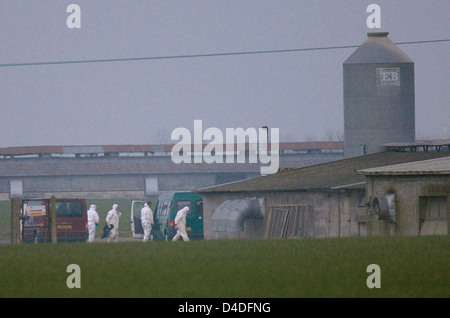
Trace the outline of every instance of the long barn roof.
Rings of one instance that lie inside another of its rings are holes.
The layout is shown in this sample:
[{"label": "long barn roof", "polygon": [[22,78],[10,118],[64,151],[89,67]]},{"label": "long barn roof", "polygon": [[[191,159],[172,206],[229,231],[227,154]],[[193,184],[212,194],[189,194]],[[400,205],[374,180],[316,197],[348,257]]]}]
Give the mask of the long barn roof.
[{"label": "long barn roof", "polygon": [[[119,153],[170,153],[174,144],[162,144],[160,145],[110,145],[60,146],[34,146],[10,147],[0,148],[0,156],[15,156],[53,154],[57,155],[72,154],[96,154]],[[318,149],[343,149],[344,145],[343,141],[326,141],[322,142],[280,142],[279,147],[280,151],[289,150],[296,151]],[[194,145],[185,145],[189,148],[194,151]],[[248,149],[249,146],[247,142],[244,149]],[[223,149],[226,149],[226,145],[223,145]],[[234,145],[236,151],[237,144]],[[201,146],[204,148],[205,144]]]},{"label": "long barn roof", "polygon": [[324,190],[332,190],[348,188],[364,188],[365,179],[365,175],[358,173],[359,170],[389,165],[450,156],[450,151],[430,152],[405,152],[389,151],[384,152],[320,164],[269,175],[217,186],[210,187],[198,190],[196,191],[204,194],[213,193],[238,192],[262,192],[285,191]]}]

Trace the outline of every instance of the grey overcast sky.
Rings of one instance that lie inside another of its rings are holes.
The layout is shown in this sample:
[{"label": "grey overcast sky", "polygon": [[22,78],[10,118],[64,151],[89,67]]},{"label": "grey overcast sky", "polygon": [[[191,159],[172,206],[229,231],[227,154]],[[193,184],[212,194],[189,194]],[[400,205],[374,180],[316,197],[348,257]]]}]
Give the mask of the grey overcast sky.
[{"label": "grey overcast sky", "polygon": [[[329,134],[343,133],[343,94],[342,65],[356,48],[297,52],[97,63],[0,67],[0,147],[46,145],[154,144],[170,142],[171,130],[184,126],[193,132],[193,120],[203,119],[203,130],[209,127],[227,128],[267,126],[280,129],[280,141],[325,140]],[[450,0],[397,0],[393,1],[327,0],[140,0],[127,1],[109,0],[38,0],[0,0],[0,64],[153,57],[360,45],[366,40],[368,32],[388,31],[393,42],[422,41],[450,38]],[[450,42],[400,45],[401,49],[415,61],[416,109],[416,138],[440,138],[446,126],[450,131]],[[381,29],[368,29],[366,7],[373,2],[381,7]],[[66,24],[68,4],[77,3],[81,9],[81,29],[69,29]]]}]

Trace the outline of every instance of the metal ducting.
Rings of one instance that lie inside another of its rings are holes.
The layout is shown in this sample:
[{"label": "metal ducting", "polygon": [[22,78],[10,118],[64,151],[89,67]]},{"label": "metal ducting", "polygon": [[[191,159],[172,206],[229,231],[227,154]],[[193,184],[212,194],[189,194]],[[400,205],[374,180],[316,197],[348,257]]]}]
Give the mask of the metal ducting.
[{"label": "metal ducting", "polygon": [[235,232],[244,231],[244,223],[247,218],[264,218],[265,212],[265,202],[264,198],[258,198],[254,197],[252,198],[247,198],[231,200],[226,201],[217,207],[212,216],[211,221],[211,230],[214,232]]}]

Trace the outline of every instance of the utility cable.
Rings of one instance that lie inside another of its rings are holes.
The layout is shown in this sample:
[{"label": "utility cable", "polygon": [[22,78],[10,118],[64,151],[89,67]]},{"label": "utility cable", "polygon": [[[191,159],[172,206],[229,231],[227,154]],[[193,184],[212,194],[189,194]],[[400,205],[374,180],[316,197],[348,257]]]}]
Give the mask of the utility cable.
[{"label": "utility cable", "polygon": [[[153,57],[127,58],[103,59],[81,60],[64,61],[42,62],[11,63],[4,64],[0,64],[0,67],[15,67],[32,66],[55,65],[77,64],[94,63],[104,63],[138,61],[160,60],[177,59],[200,58],[212,57],[229,56],[247,55],[268,54],[289,53],[295,52],[314,51],[332,50],[341,49],[356,48],[361,45],[348,45],[346,46],[338,46],[320,47],[308,48],[286,49],[275,50],[255,51],[250,51],[222,53],[197,54],[189,55],[158,56]],[[398,45],[423,44],[445,42],[450,42],[450,39],[441,39],[437,40],[428,40],[420,41],[398,42],[394,44]]]}]

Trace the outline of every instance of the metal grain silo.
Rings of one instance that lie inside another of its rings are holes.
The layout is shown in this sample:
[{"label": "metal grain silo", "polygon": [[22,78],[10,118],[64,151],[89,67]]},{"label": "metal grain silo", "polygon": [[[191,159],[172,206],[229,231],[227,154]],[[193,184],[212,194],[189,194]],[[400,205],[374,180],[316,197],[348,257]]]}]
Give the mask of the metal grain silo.
[{"label": "metal grain silo", "polygon": [[368,33],[368,39],[343,63],[344,103],[344,154],[346,158],[383,151],[385,149],[380,145],[392,142],[415,142],[415,99],[414,76],[414,62],[389,39],[388,32],[378,32],[376,33]]}]

